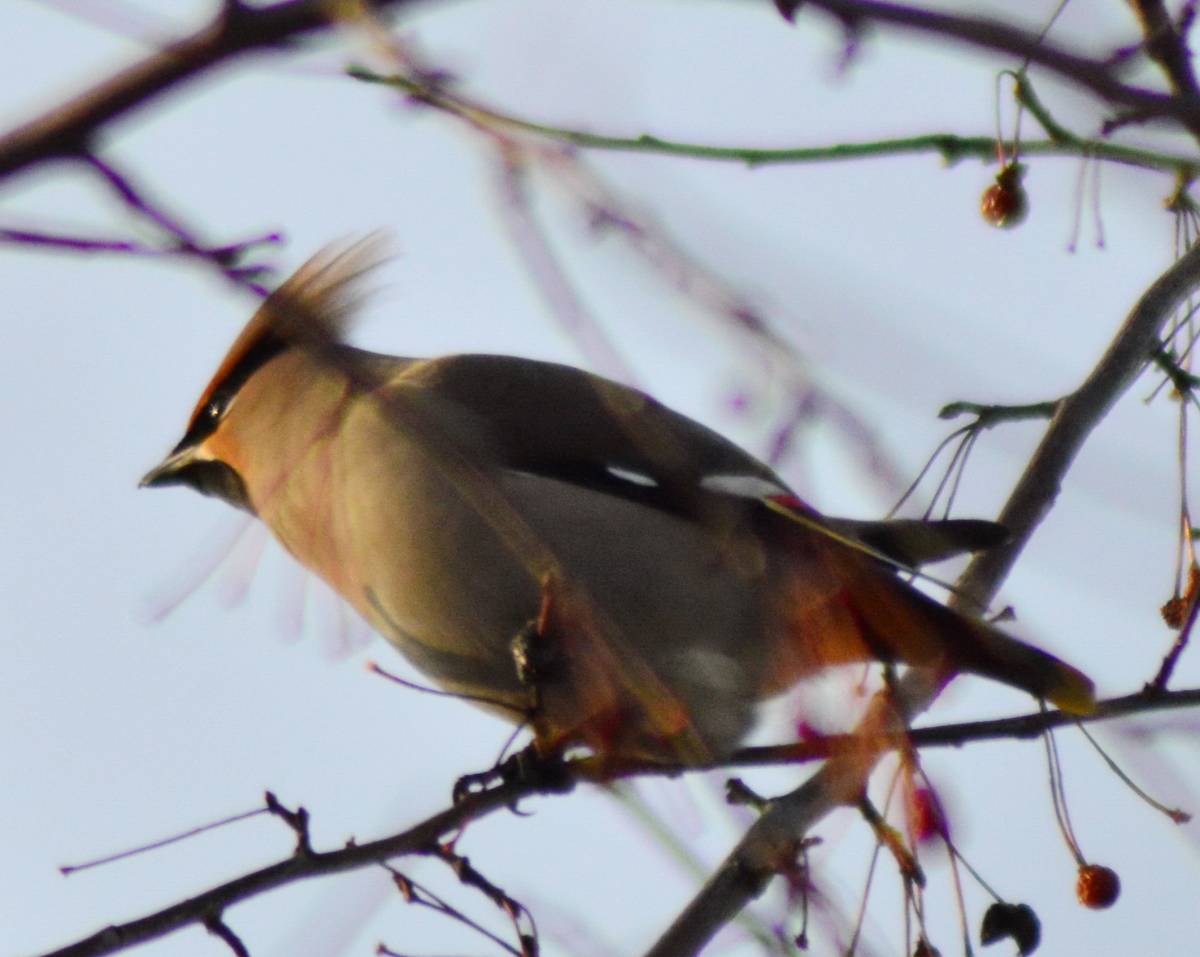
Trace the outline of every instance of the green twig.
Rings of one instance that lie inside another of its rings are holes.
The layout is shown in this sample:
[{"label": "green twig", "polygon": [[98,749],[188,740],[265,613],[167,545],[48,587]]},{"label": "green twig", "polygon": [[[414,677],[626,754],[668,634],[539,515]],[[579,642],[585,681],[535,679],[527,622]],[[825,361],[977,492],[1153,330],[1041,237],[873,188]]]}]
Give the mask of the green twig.
[{"label": "green twig", "polygon": [[949,403],[939,410],[938,417],[943,420],[952,419],[964,414],[975,415],[976,421],[967,427],[974,430],[991,428],[1000,423],[1036,419],[1052,419],[1062,400],[1051,400],[1041,402],[1019,405],[980,404],[968,401],[957,401]]},{"label": "green twig", "polygon": [[1053,142],[1080,147],[1095,147],[1106,144],[1096,141],[1088,141],[1070,131],[1058,123],[1036,94],[1027,76],[1021,73],[1013,73],[1014,84],[1014,96],[1017,102],[1035,118]]},{"label": "green twig", "polygon": [[[354,65],[346,71],[353,79],[397,88],[424,104],[487,127],[541,136],[578,147],[621,152],[634,152],[741,163],[751,167],[770,165],[838,161],[900,155],[936,153],[949,165],[964,159],[995,161],[997,143],[993,137],[934,133],[909,137],[814,147],[764,149],[683,142],[646,134],[629,137],[614,136],[536,122],[470,102],[435,86],[403,75],[382,75]],[[1200,167],[1200,158],[1169,154],[1076,137],[1049,120],[1056,133],[1045,140],[1020,142],[1021,155],[1086,156],[1147,169],[1190,172]],[[1025,104],[1044,127],[1049,116],[1041,106]],[[1015,150],[1015,143],[1005,143],[1005,150]]]}]

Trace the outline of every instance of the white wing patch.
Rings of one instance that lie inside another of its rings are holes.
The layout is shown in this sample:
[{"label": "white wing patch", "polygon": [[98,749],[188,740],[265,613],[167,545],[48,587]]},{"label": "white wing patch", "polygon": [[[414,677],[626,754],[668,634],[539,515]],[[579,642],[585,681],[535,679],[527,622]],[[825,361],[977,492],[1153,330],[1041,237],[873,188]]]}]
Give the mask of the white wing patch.
[{"label": "white wing patch", "polygon": [[606,471],[613,476],[623,481],[645,487],[651,488],[658,487],[658,482],[653,477],[631,470],[611,465],[606,466]]},{"label": "white wing patch", "polygon": [[741,474],[719,474],[707,476],[700,483],[701,488],[710,491],[755,500],[770,496],[791,494],[789,490],[780,484],[755,475]]}]

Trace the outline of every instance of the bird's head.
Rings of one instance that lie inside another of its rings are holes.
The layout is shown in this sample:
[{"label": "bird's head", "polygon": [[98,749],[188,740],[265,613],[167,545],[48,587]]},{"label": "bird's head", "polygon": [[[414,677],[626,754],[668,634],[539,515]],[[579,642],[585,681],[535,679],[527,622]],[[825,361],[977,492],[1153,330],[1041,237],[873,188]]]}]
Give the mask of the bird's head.
[{"label": "bird's head", "polygon": [[361,296],[360,278],[381,261],[381,242],[374,236],[349,246],[328,247],[313,257],[268,298],[245,326],[198,400],[183,435],[171,452],[141,479],[140,487],[187,486],[254,514],[299,446],[319,433],[350,384],[340,361],[344,334]]}]

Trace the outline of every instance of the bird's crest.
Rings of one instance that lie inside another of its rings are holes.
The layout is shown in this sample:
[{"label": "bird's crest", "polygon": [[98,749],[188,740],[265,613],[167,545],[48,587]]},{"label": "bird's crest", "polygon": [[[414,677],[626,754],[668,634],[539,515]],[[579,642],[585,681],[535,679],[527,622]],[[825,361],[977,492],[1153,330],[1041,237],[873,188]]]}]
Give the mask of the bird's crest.
[{"label": "bird's crest", "polygon": [[328,244],[315,254],[267,298],[242,330],[199,399],[189,422],[193,425],[218,390],[234,390],[267,361],[287,346],[306,345],[318,348],[342,342],[364,298],[361,279],[388,257],[387,239],[382,233],[373,233],[360,240]]}]

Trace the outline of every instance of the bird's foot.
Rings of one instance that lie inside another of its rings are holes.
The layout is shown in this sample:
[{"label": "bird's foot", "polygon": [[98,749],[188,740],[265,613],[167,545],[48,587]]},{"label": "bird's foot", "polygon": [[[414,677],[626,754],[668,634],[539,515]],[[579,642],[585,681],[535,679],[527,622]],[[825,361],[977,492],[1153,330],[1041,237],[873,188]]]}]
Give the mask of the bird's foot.
[{"label": "bird's foot", "polygon": [[547,754],[542,753],[535,742],[485,771],[463,775],[456,781],[452,793],[454,804],[459,803],[474,795],[502,788],[512,788],[515,792],[510,807],[515,811],[519,797],[532,793],[564,793],[573,789],[575,782],[561,753],[557,751]]}]

